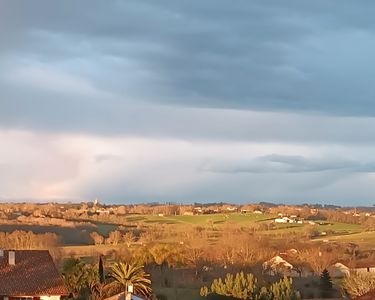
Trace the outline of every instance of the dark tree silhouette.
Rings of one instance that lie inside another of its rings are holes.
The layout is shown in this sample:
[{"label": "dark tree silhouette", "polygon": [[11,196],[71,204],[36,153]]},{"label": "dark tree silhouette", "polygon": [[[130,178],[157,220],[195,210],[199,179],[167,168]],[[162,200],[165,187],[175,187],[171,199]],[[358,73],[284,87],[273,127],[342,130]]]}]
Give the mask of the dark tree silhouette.
[{"label": "dark tree silhouette", "polygon": [[102,255],[100,255],[99,260],[99,265],[98,269],[99,275],[99,281],[100,283],[104,283],[105,278],[104,273],[104,269],[103,264]]},{"label": "dark tree silhouette", "polygon": [[327,269],[324,269],[320,277],[320,281],[321,295],[323,297],[330,297],[333,291],[333,286],[331,278],[329,273]]}]

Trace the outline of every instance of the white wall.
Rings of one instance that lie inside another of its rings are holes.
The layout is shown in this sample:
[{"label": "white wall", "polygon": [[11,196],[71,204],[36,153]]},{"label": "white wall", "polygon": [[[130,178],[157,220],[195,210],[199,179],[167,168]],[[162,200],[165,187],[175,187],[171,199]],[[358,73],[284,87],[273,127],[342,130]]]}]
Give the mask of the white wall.
[{"label": "white wall", "polygon": [[60,296],[42,296],[41,295],[40,300],[60,300]]}]

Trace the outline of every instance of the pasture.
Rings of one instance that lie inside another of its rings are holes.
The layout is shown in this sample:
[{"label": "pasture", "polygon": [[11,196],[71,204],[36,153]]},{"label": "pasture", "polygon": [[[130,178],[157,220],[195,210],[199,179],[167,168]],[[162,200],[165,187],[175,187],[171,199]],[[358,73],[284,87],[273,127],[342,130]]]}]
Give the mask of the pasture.
[{"label": "pasture", "polygon": [[[374,250],[375,246],[375,232],[371,231],[367,232],[359,232],[351,234],[339,235],[332,236],[324,238],[326,240],[330,242],[352,243],[354,243],[358,245],[363,249]],[[324,239],[322,238],[320,238],[315,240],[320,241]]]},{"label": "pasture", "polygon": [[168,216],[146,215],[131,215],[125,217],[126,221],[130,223],[160,224],[183,225],[189,224],[190,225],[220,225],[228,223],[235,223],[243,225],[249,224],[253,223],[272,219],[274,217],[272,215],[264,214],[248,214],[230,213],[228,214],[218,214],[196,215],[176,215]]}]

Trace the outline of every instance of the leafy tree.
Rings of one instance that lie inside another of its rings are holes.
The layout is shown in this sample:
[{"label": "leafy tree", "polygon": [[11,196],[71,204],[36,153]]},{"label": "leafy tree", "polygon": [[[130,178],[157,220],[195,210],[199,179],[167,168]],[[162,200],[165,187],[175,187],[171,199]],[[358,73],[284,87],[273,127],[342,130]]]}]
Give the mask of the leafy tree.
[{"label": "leafy tree", "polygon": [[295,300],[300,299],[300,294],[294,290],[292,286],[293,282],[291,278],[284,277],[284,278],[277,282],[272,284],[269,289],[269,295],[272,297],[269,299],[276,300]]},{"label": "leafy tree", "polygon": [[70,258],[64,263],[63,268],[63,275],[67,286],[69,291],[70,291],[74,298],[78,298],[84,294],[89,287],[92,282],[94,282],[97,276],[96,270],[92,268],[88,265],[85,265],[80,259]]},{"label": "leafy tree", "polygon": [[220,278],[214,280],[210,288],[206,286],[202,287],[200,291],[200,296],[212,299],[232,299],[255,300],[295,300],[300,299],[300,294],[292,288],[292,279],[284,278],[268,287],[261,287],[257,286],[257,280],[252,273],[245,274],[241,272],[234,275],[228,273],[224,279]]},{"label": "leafy tree", "polygon": [[124,262],[115,263],[111,268],[111,271],[109,277],[115,280],[109,285],[114,286],[119,288],[126,293],[128,289],[129,284],[133,284],[134,292],[140,295],[147,296],[151,295],[152,291],[151,286],[151,281],[148,274],[144,271],[143,267],[135,264],[129,264]]},{"label": "leafy tree", "polygon": [[346,277],[343,281],[342,285],[345,292],[350,296],[354,298],[357,297],[361,296],[369,292],[370,291],[375,289],[375,274],[373,273],[357,272],[351,272],[350,276]]}]

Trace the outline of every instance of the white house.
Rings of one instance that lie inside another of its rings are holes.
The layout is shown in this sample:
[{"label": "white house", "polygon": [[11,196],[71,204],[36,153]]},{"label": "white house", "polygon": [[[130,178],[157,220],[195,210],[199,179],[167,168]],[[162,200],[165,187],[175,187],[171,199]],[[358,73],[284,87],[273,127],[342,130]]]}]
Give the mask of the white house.
[{"label": "white house", "polygon": [[364,273],[375,273],[375,262],[359,262],[354,266],[356,267],[351,268],[351,271],[359,272]]},{"label": "white house", "polygon": [[264,273],[272,276],[279,275],[290,276],[295,277],[299,276],[299,273],[295,270],[294,266],[280,256],[276,256],[263,263],[262,268],[263,266],[263,271]]},{"label": "white house", "polygon": [[295,221],[287,217],[283,217],[281,218],[277,218],[273,221],[276,223],[291,223],[295,222]]}]

